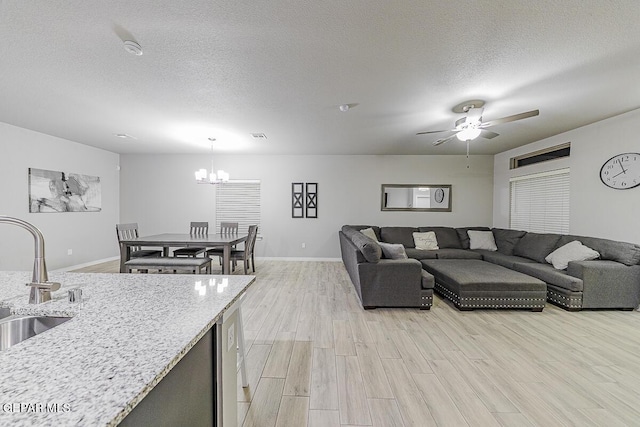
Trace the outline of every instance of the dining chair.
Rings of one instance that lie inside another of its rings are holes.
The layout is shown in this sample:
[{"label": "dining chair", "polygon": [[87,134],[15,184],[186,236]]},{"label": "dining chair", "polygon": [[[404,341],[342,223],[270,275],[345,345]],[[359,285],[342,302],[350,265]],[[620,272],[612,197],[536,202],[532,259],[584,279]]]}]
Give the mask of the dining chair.
[{"label": "dining chair", "polygon": [[[183,247],[185,248],[180,248],[173,251],[173,257],[196,257],[200,254],[205,252],[208,249],[205,247]],[[208,222],[190,222],[190,235],[197,236],[204,236],[208,234]]]},{"label": "dining chair", "polygon": [[[244,249],[240,250],[235,249],[230,251],[230,259],[233,263],[233,271],[235,271],[236,261],[243,261],[243,268],[244,274],[247,274],[250,265],[255,274],[255,270],[254,255],[253,255],[258,229],[258,225],[249,226],[247,239],[244,243]],[[223,257],[223,249],[212,249],[207,251],[207,256],[212,257],[214,256]]]},{"label": "dining chair", "polygon": [[[139,237],[138,228],[138,223],[126,223],[124,224],[116,224],[116,231],[119,245],[122,240],[127,240],[134,239]],[[162,250],[152,249],[144,249],[139,246],[132,246],[130,258],[153,257],[158,257],[162,256]]]},{"label": "dining chair", "polygon": [[237,234],[239,226],[238,227],[239,222],[221,222],[220,225],[220,233],[224,235],[233,234]]}]

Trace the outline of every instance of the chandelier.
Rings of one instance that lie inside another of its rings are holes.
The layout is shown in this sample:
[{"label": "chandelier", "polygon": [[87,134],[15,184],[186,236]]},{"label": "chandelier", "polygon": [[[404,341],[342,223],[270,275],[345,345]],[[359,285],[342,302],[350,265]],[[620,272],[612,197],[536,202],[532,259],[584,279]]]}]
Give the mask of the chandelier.
[{"label": "chandelier", "polygon": [[211,166],[211,170],[209,173],[206,169],[202,169],[195,171],[195,179],[198,184],[219,184],[224,183],[229,181],[229,174],[223,170],[217,170],[217,172],[214,172],[213,152],[213,142],[215,142],[215,138],[208,138],[212,142],[211,149],[212,155]]}]

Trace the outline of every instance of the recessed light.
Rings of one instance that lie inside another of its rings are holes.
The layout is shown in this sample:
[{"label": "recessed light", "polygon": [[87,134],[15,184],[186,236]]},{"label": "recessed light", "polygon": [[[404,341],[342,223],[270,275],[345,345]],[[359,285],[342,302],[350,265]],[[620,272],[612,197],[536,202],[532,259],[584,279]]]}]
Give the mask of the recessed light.
[{"label": "recessed light", "polygon": [[350,105],[348,104],[343,104],[339,106],[339,110],[342,112],[346,112],[350,109]]},{"label": "recessed light", "polygon": [[131,40],[128,40],[124,41],[124,49],[128,52],[134,55],[139,56],[143,55],[142,47],[136,42]]}]

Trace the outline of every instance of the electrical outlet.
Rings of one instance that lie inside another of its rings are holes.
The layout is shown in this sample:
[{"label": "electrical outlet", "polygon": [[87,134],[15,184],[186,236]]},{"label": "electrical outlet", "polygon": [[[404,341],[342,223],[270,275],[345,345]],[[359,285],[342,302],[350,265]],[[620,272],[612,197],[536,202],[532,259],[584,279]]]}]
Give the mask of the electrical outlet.
[{"label": "electrical outlet", "polygon": [[67,251],[67,255],[72,255],[73,252],[72,249],[68,249]]},{"label": "electrical outlet", "polygon": [[235,324],[231,323],[228,328],[227,337],[227,352],[231,350],[234,347],[235,343]]},{"label": "electrical outlet", "polygon": [[301,246],[303,249],[306,248],[306,243],[302,243]]}]

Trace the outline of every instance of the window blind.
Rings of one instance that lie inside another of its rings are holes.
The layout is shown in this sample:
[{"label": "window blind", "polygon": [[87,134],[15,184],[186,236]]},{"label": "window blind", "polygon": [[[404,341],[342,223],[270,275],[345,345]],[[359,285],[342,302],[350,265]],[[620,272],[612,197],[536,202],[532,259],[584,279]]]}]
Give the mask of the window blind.
[{"label": "window blind", "polygon": [[532,232],[569,234],[570,196],[570,169],[562,169],[543,173],[510,178],[510,228]]},{"label": "window blind", "polygon": [[221,222],[238,222],[240,233],[247,233],[249,225],[258,225],[258,231],[261,232],[261,225],[260,221],[261,213],[260,181],[240,181],[236,180],[227,182],[221,185],[216,185],[216,232],[220,232],[220,226]]}]

